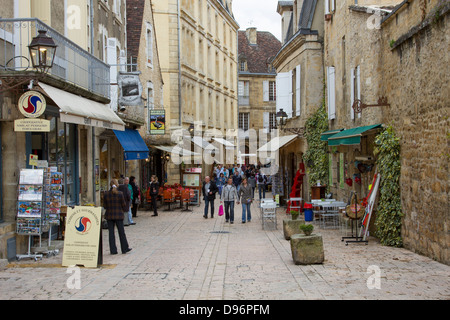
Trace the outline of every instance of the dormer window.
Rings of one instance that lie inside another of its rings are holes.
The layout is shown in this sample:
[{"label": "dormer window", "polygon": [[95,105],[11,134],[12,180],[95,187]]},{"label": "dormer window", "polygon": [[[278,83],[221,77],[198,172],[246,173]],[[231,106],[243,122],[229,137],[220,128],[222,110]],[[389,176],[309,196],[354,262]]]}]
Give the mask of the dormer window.
[{"label": "dormer window", "polygon": [[239,64],[239,71],[244,72],[248,70],[247,67],[247,61],[244,59],[240,59]]}]

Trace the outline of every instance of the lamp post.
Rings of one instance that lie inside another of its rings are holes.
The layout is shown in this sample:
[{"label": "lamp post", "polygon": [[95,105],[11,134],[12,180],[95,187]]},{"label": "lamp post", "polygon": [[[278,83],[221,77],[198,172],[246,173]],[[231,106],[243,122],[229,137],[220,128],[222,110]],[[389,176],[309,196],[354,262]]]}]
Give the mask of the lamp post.
[{"label": "lamp post", "polygon": [[28,46],[32,64],[33,67],[43,73],[47,72],[53,65],[54,60],[57,46],[51,37],[47,36],[45,30],[38,30],[38,35],[32,39],[31,43]]},{"label": "lamp post", "polygon": [[288,117],[287,113],[281,108],[276,114],[277,127],[279,124],[280,129],[286,124],[286,120]]}]

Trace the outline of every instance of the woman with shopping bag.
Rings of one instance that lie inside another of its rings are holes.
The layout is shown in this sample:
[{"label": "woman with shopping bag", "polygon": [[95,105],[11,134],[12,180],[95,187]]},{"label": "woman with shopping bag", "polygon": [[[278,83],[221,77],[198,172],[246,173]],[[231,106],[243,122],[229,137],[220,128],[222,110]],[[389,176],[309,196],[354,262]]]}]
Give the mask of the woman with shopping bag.
[{"label": "woman with shopping bag", "polygon": [[225,214],[225,218],[226,222],[230,222],[230,224],[234,224],[234,204],[235,200],[238,200],[238,196],[236,188],[233,184],[233,179],[229,178],[226,185],[222,188],[221,199],[221,205],[224,204]]}]

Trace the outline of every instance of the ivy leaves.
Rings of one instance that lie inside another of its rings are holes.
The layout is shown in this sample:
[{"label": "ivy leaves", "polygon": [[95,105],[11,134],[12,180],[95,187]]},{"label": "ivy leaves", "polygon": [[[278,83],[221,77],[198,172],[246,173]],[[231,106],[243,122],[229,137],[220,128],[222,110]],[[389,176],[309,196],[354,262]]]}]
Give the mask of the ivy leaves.
[{"label": "ivy leaves", "polygon": [[328,177],[328,165],[327,142],[320,140],[322,133],[328,130],[328,116],[323,103],[322,105],[306,122],[305,136],[308,144],[308,149],[303,156],[304,161],[307,166],[307,171],[310,185],[314,185],[318,179],[323,183],[327,181]]},{"label": "ivy leaves", "polygon": [[376,137],[375,142],[376,147],[374,151],[378,158],[377,163],[378,169],[381,175],[380,188],[380,197],[375,224],[376,226],[376,235],[380,240],[383,245],[402,247],[401,229],[403,214],[401,208],[400,181],[401,166],[400,157],[400,147],[399,138],[395,136],[393,128],[389,126]]}]

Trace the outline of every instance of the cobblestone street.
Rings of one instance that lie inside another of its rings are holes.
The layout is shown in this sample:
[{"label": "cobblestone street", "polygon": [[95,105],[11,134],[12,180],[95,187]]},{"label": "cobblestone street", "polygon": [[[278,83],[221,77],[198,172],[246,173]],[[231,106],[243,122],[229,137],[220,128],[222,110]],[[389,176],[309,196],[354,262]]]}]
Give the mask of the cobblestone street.
[{"label": "cobblestone street", "polygon": [[[345,245],[341,240],[341,230],[323,230],[317,227],[315,231],[322,234],[324,242],[325,260],[323,264],[300,266],[293,263],[289,241],[283,239],[282,222],[285,215],[280,208],[278,212],[278,229],[263,230],[258,207],[255,202],[252,206],[253,220],[249,223],[241,224],[241,206],[236,206],[234,225],[226,224],[224,217],[202,218],[203,206],[194,207],[192,212],[184,212],[179,209],[169,212],[160,209],[158,217],[151,217],[151,212],[139,211],[134,225],[125,228],[129,243],[133,250],[125,255],[109,255],[108,231],[103,229],[103,266],[97,269],[81,268],[81,289],[70,289],[66,283],[71,275],[66,268],[61,267],[62,254],[40,260],[23,260],[11,263],[0,271],[0,299],[51,299],[108,300],[112,299],[221,300],[357,299],[450,299],[450,267],[404,249],[381,246],[375,239],[369,238],[369,245],[357,244]],[[380,287],[369,289],[367,280],[373,275],[374,266],[381,270]],[[220,205],[216,199],[216,208]]]}]

